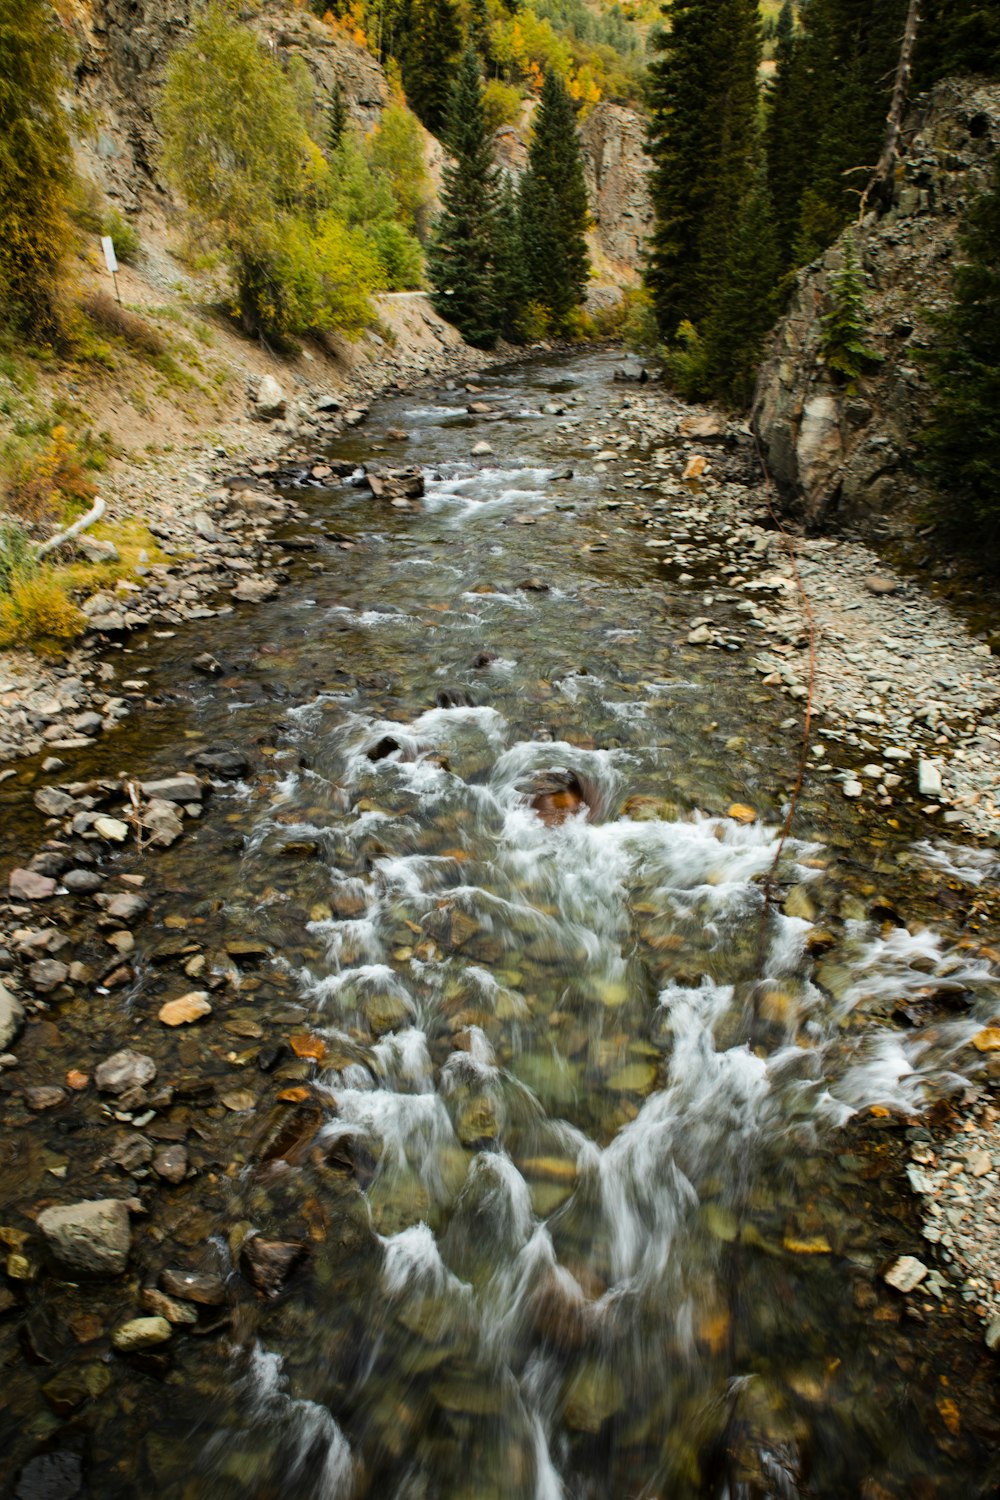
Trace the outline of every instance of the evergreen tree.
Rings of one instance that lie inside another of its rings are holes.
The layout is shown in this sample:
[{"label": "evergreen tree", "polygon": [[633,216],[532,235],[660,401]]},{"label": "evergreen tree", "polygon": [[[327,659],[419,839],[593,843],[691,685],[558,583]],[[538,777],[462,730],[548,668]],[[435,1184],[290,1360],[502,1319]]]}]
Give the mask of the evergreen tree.
[{"label": "evergreen tree", "polygon": [[916,89],[928,88],[941,77],[962,74],[984,74],[994,77],[1000,76],[1000,10],[993,0],[935,0],[935,4],[928,4],[921,18],[914,68]]},{"label": "evergreen tree", "polygon": [[579,142],[572,102],[560,78],[550,70],[545,76],[529,149],[528,165],[521,183],[520,208],[523,262],[528,296],[546,309],[556,327],[564,328],[573,310],[584,300],[590,268],[585,238],[589,215]]},{"label": "evergreen tree", "polygon": [[66,82],[64,37],[49,0],[0,0],[0,321],[33,337],[48,338],[60,332],[60,283],[63,261],[70,238],[67,203],[73,176],[69,141],[59,92]]},{"label": "evergreen tree", "polygon": [[741,408],[750,405],[756,369],[765,337],[778,314],[779,261],[771,197],[763,165],[758,169],[752,189],[745,199],[731,238],[726,266],[717,297],[706,322],[704,340],[706,380],[711,394]]},{"label": "evergreen tree", "polygon": [[474,47],[481,59],[484,69],[488,71],[494,62],[491,45],[489,16],[486,0],[471,0],[468,43]]},{"label": "evergreen tree", "polygon": [[524,263],[518,195],[510,178],[505,175],[501,181],[497,197],[494,238],[496,296],[500,315],[500,332],[504,338],[517,343],[521,337],[521,322],[529,297]]},{"label": "evergreen tree", "polygon": [[346,99],[342,85],[337,80],[332,89],[328,108],[327,129],[327,147],[328,155],[334,154],[340,145],[349,121]]},{"label": "evergreen tree", "polygon": [[844,235],[841,267],[831,276],[828,303],[821,321],[821,350],[827,366],[853,389],[857,380],[883,360],[883,355],[868,343],[869,318],[865,299],[863,276],[853,232]]},{"label": "evergreen tree", "polygon": [[776,206],[778,239],[784,268],[810,260],[829,245],[856,211],[859,200],[879,156],[907,9],[906,0],[805,0],[800,9],[800,29],[780,50],[775,86],[771,92],[767,132],[769,174]]},{"label": "evergreen tree", "polygon": [[455,74],[455,59],[461,45],[461,31],[456,7],[452,0],[410,0],[405,33],[406,39],[401,58],[404,84],[410,105],[427,129],[439,135],[448,121],[452,84]]},{"label": "evergreen tree", "polygon": [[654,222],[645,276],[662,332],[671,339],[682,320],[699,322],[707,311],[726,260],[729,234],[749,177],[758,108],[756,76],[761,51],[756,0],[676,0],[670,9],[671,30],[659,33],[655,43],[659,55],[651,66],[649,87],[650,121],[647,149],[653,163],[651,186]]},{"label": "evergreen tree", "polygon": [[929,469],[942,490],[941,512],[974,546],[986,546],[993,567],[1000,566],[1000,157],[993,170],[991,190],[975,200],[958,235],[964,258],[953,273],[953,304],[938,320],[938,338],[926,357],[936,399],[923,440]]},{"label": "evergreen tree", "polygon": [[774,226],[781,268],[786,271],[793,263],[793,250],[798,231],[799,214],[810,146],[809,130],[811,121],[810,80],[802,48],[795,31],[793,14],[789,0],[785,0],[778,21],[774,82],[768,91],[765,137],[768,176],[774,207]]},{"label": "evergreen tree", "polygon": [[461,58],[452,95],[446,140],[452,159],[444,167],[440,214],[434,225],[428,257],[428,271],[435,308],[457,327],[467,341],[479,347],[493,347],[500,330],[503,315],[498,298],[496,256],[497,212],[497,183],[483,105],[483,92],[478,57],[470,47]]}]

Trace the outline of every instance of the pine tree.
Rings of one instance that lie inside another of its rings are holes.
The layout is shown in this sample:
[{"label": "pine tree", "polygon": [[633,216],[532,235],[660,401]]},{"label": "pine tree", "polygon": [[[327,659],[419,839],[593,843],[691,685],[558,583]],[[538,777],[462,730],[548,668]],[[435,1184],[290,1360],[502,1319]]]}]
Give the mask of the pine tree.
[{"label": "pine tree", "polygon": [[0,0],[0,321],[35,338],[49,338],[60,333],[60,279],[70,237],[67,204],[73,176],[69,140],[59,93],[65,82],[66,43],[49,0]]},{"label": "pine tree", "polygon": [[969,210],[958,236],[963,258],[953,273],[953,304],[938,320],[938,336],[926,358],[936,399],[923,437],[928,469],[941,487],[941,515],[974,546],[985,548],[994,567],[1000,566],[1000,157],[993,170],[991,190],[978,198]]},{"label": "pine tree", "polygon": [[907,9],[907,0],[805,0],[800,9],[800,30],[782,52],[770,101],[767,135],[769,172],[776,205],[778,234],[784,268],[810,260],[829,245],[854,214],[880,154]]},{"label": "pine tree", "polygon": [[495,280],[497,301],[500,312],[500,334],[512,342],[520,341],[522,317],[529,299],[523,254],[518,195],[510,178],[504,175],[500,183],[496,207],[494,236]]},{"label": "pine tree", "polygon": [[471,0],[468,42],[474,47],[481,59],[484,69],[488,72],[494,62],[491,44],[489,15],[486,0]]},{"label": "pine tree", "polygon": [[711,394],[740,408],[750,405],[755,375],[765,337],[778,313],[779,262],[770,191],[763,165],[759,166],[751,192],[746,196],[730,241],[727,262],[718,293],[706,323],[704,339],[706,379]]},{"label": "pine tree", "polygon": [[960,74],[984,74],[994,77],[1000,76],[1000,12],[994,0],[937,0],[926,5],[921,19],[914,69],[917,90],[928,88],[942,77]]},{"label": "pine tree", "polygon": [[807,174],[811,122],[810,83],[803,48],[795,31],[790,0],[785,0],[778,21],[774,81],[768,91],[765,136],[768,178],[773,198],[775,231],[781,269],[786,270],[792,266],[803,187]]},{"label": "pine tree", "polygon": [[446,143],[453,159],[444,167],[440,214],[434,225],[428,257],[428,272],[435,307],[475,346],[489,348],[497,341],[503,314],[498,300],[496,257],[497,210],[497,182],[483,106],[483,93],[478,57],[470,47],[461,58],[451,100]]},{"label": "pine tree", "polygon": [[864,291],[864,283],[853,232],[844,234],[841,266],[831,277],[827,307],[821,319],[821,349],[826,365],[852,389],[860,377],[882,362],[884,356],[868,343],[869,320]]},{"label": "pine tree", "polygon": [[590,220],[573,104],[560,78],[552,71],[546,73],[535,119],[527,166],[521,183],[520,212],[524,269],[529,298],[543,306],[557,329],[565,328],[574,309],[583,302],[590,268],[584,233]]},{"label": "pine tree", "polygon": [[648,94],[651,114],[647,150],[653,161],[651,184],[654,224],[645,276],[663,334],[671,339],[682,320],[700,321],[707,310],[726,259],[730,230],[749,178],[758,106],[756,77],[760,53],[758,13],[754,0],[676,0],[670,9],[671,31],[657,35],[658,56],[651,68]]},{"label": "pine tree", "polygon": [[327,147],[328,155],[335,154],[340,145],[349,121],[346,99],[343,87],[338,80],[332,88],[328,109],[327,128]]},{"label": "pine tree", "polygon": [[452,0],[411,0],[406,23],[407,37],[401,57],[404,84],[410,105],[427,129],[439,135],[448,122],[452,83],[455,76],[455,59],[461,45],[461,31],[456,7]]}]

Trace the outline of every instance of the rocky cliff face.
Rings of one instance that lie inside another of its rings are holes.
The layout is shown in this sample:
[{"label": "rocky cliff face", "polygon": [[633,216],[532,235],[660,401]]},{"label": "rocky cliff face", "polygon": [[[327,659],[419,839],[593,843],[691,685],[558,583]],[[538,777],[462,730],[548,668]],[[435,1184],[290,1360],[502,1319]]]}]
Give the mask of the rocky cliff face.
[{"label": "rocky cliff face", "polygon": [[812,527],[899,525],[921,495],[920,483],[912,462],[915,436],[927,412],[930,391],[917,352],[931,340],[931,315],[946,306],[957,230],[969,201],[987,185],[993,153],[1000,148],[1000,85],[950,79],[913,104],[905,130],[906,154],[897,176],[893,206],[881,219],[870,213],[855,231],[865,278],[872,342],[885,361],[851,392],[823,365],[820,320],[829,305],[830,277],[842,263],[843,239],[798,276],[790,308],[775,331],[758,379],[752,421],[778,489]]},{"label": "rocky cliff face", "polygon": [[[163,191],[157,172],[159,140],[155,122],[155,101],[169,55],[188,33],[193,10],[191,0],[77,0],[73,19],[78,48],[76,102],[89,116],[89,128],[80,131],[76,149],[84,174],[131,213]],[[316,82],[318,100],[329,99],[337,81],[343,89],[350,114],[363,131],[373,128],[392,94],[383,70],[368,51],[309,15],[277,0],[266,0],[255,9],[251,24],[281,57],[301,56]],[[441,153],[437,142],[427,136],[432,171]]]},{"label": "rocky cliff face", "polygon": [[[598,281],[632,282],[638,279],[644,243],[653,222],[648,186],[650,163],[644,152],[646,120],[636,111],[602,100],[585,115],[579,131],[585,179],[593,222],[587,241]],[[499,167],[517,179],[526,167],[534,101],[527,102],[516,125],[503,127],[495,134],[494,151]]]},{"label": "rocky cliff face", "polygon": [[600,256],[614,269],[637,275],[645,241],[652,226],[652,212],[648,184],[650,164],[644,150],[646,120],[634,111],[603,100],[593,108],[583,122],[580,130],[585,176],[594,223],[593,238]]}]

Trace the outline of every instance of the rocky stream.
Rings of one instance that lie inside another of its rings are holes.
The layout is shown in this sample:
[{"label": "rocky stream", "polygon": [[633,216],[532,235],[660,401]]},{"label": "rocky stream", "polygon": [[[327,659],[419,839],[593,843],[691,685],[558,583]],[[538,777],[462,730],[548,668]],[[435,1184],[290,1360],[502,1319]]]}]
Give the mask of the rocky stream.
[{"label": "rocky stream", "polygon": [[[571,1500],[793,1497],[926,1500],[997,1493],[999,1160],[989,1102],[1000,1046],[996,858],[966,819],[945,826],[933,722],[865,717],[861,742],[829,722],[785,843],[778,842],[801,744],[801,621],[768,616],[782,544],[752,500],[753,456],[736,442],[697,450],[679,434],[628,432],[640,393],[613,381],[613,353],[539,358],[378,405],[315,466],[273,474],[285,501],[269,568],[283,583],[232,609],[111,639],[112,676],[132,686],[132,713],[50,758],[24,760],[0,790],[8,885],[0,1008],[0,1492],[17,1500],[287,1500]],[[993,808],[961,782],[972,815]]]}]

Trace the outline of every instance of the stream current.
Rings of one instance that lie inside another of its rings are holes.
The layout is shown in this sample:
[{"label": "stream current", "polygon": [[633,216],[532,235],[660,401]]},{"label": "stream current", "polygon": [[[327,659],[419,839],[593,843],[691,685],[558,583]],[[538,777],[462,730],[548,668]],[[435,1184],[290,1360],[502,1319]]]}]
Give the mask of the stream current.
[{"label": "stream current", "polygon": [[[124,727],[88,766],[173,767],[186,740],[257,747],[255,776],[219,789],[202,825],[147,869],[160,887],[150,950],[173,912],[212,936],[262,939],[274,957],[234,983],[230,1031],[304,1053],[262,1074],[249,1041],[181,1039],[181,1061],[257,1091],[252,1112],[207,1109],[199,1125],[208,1157],[202,1206],[159,1259],[231,1270],[248,1228],[307,1245],[308,1257],[273,1303],[245,1295],[217,1338],[178,1340],[170,1372],[136,1373],[95,1416],[95,1495],[324,1500],[603,1500],[607,1497],[902,1497],[992,1494],[991,1401],[978,1392],[981,1333],[940,1316],[934,1294],[904,1300],[880,1281],[896,1255],[922,1252],[918,1217],[901,1183],[901,1129],[965,1087],[969,1038],[997,1006],[995,974],[957,947],[937,900],[941,863],[954,876],[958,855],[927,857],[924,827],[882,828],[809,786],[767,906],[763,895],[799,747],[784,701],[760,685],[741,653],[685,646],[705,586],[666,582],[594,461],[613,405],[610,354],[493,370],[479,381],[492,414],[470,417],[465,393],[444,390],[385,402],[335,456],[423,464],[429,482],[420,513],[397,513],[349,483],[299,496],[310,517],[288,531],[316,543],[277,602],[147,647],[168,689],[161,708]],[[185,663],[207,645],[227,669],[219,683],[193,681]],[[129,1014],[148,1014],[161,971],[140,965]],[[890,1015],[899,1004],[927,1013],[904,1029]],[[961,1429],[940,1415],[960,1385]]]}]

